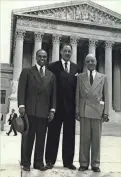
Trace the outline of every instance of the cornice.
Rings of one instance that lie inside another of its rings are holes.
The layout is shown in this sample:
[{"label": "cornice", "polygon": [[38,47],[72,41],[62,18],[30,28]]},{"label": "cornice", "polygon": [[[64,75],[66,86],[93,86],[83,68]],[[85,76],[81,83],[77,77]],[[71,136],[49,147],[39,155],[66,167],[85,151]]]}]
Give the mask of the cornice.
[{"label": "cornice", "polygon": [[116,29],[121,30],[121,27],[119,25],[111,26],[113,25],[103,24],[96,24],[95,22],[89,23],[91,22],[80,21],[70,20],[66,21],[68,20],[54,18],[41,15],[39,16],[33,15],[23,14],[17,13],[15,14],[17,18],[22,19],[24,19],[33,20],[31,19],[35,20],[33,19],[40,21],[38,20],[43,20],[57,23],[58,21],[58,25],[60,23],[72,24],[72,23],[76,25],[77,24],[84,25],[93,26],[91,27],[95,26],[96,28],[100,27],[98,28],[102,28],[106,29],[104,28]]},{"label": "cornice", "polygon": [[106,13],[110,13],[108,14],[112,15],[117,18],[121,19],[121,14],[120,14],[109,9],[94,2],[89,0],[83,0],[81,1],[74,1],[64,2],[51,4],[45,5],[37,6],[26,8],[17,9],[12,12],[15,13],[23,13],[32,12],[40,10],[48,10],[46,9],[50,10],[48,9],[61,8],[71,6],[81,5],[82,4],[86,4],[90,6],[94,7],[100,10],[100,9]]}]

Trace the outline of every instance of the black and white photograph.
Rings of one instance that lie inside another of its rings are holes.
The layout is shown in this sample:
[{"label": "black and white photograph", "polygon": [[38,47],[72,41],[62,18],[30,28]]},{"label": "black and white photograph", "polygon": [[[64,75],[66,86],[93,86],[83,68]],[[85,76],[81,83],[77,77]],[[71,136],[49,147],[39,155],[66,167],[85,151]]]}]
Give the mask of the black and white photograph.
[{"label": "black and white photograph", "polygon": [[0,106],[0,177],[121,177],[121,0],[37,0],[0,0],[0,97],[1,101]]}]

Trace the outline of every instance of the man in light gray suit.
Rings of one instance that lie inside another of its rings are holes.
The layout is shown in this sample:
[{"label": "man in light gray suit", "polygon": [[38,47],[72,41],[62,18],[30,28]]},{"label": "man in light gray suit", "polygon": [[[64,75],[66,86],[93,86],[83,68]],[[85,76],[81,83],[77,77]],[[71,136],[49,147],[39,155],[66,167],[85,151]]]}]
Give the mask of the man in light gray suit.
[{"label": "man in light gray suit", "polygon": [[87,170],[90,162],[90,147],[91,149],[91,166],[93,171],[96,172],[100,172],[100,167],[99,169],[100,161],[100,142],[101,136],[102,122],[107,122],[109,121],[108,116],[109,109],[108,90],[107,78],[106,75],[97,72],[96,70],[96,66],[97,62],[95,57],[91,54],[88,54],[85,59],[85,64],[87,69],[86,72],[82,73],[77,76],[77,80],[76,99],[76,119],[80,121],[80,149],[79,160],[80,164],[79,171],[83,171]]}]

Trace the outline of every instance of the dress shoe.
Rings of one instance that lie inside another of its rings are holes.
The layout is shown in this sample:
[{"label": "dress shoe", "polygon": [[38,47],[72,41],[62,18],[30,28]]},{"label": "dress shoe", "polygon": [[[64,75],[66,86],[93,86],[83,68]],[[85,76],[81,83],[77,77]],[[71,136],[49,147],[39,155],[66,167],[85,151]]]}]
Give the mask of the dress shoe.
[{"label": "dress shoe", "polygon": [[9,136],[9,133],[7,133],[5,134]]},{"label": "dress shoe", "polygon": [[36,166],[35,164],[34,169],[36,169],[42,171],[43,171],[47,170],[46,165],[44,168],[44,165]]},{"label": "dress shoe", "polygon": [[53,168],[53,164],[51,163],[47,163],[45,167],[48,169],[52,169]]},{"label": "dress shoe", "polygon": [[30,171],[30,167],[24,166],[23,165],[23,170],[26,171]]},{"label": "dress shoe", "polygon": [[84,171],[88,170],[88,167],[80,166],[78,170],[80,171]]},{"label": "dress shoe", "polygon": [[98,167],[92,167],[92,170],[95,172],[100,172],[100,168]]},{"label": "dress shoe", "polygon": [[15,134],[12,136],[17,136],[17,134]]},{"label": "dress shoe", "polygon": [[72,164],[70,165],[64,165],[65,168],[68,168],[72,170],[76,170],[76,167]]}]

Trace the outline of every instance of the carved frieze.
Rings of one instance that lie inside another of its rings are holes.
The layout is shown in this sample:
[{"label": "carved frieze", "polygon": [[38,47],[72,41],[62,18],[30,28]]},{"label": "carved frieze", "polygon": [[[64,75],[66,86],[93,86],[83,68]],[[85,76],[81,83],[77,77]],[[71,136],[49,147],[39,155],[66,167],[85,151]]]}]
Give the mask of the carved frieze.
[{"label": "carved frieze", "polygon": [[30,12],[27,14],[33,14],[39,16],[45,16],[59,19],[66,20],[74,20],[78,21],[94,23],[102,25],[117,25],[121,27],[121,19],[114,17],[114,16],[102,11],[87,4],[82,4],[80,5],[70,6],[58,8],[49,9],[45,10],[42,10],[34,12]]},{"label": "carved frieze", "polygon": [[[40,18],[36,19],[34,16],[33,18],[27,17],[22,18],[22,21],[20,16],[19,18],[18,16],[17,25],[17,30],[20,29],[25,29],[25,30],[29,29],[33,31],[36,31],[36,28],[38,32],[43,32],[42,33],[47,29],[51,29],[50,30],[54,29],[61,31],[59,30],[63,31],[65,31],[63,30],[68,31],[68,26],[69,28],[73,33],[74,29],[73,28],[76,28],[75,24],[71,24],[71,25],[64,23],[59,23],[58,21],[54,21],[53,19],[53,21],[47,20],[41,18],[39,19]],[[96,31],[92,29],[86,30],[81,29],[81,31],[80,32],[84,34],[84,33],[87,34],[89,39],[95,39],[97,38],[99,40],[98,36],[102,36],[101,35],[105,37],[109,36],[111,40],[114,40],[115,42],[115,39],[119,41],[120,41],[121,37],[121,31],[112,32],[108,32],[108,33],[104,31],[104,33],[100,33],[100,29],[99,32],[97,29]],[[78,26],[78,31],[79,29],[79,24]],[[81,33],[80,36],[81,38]],[[86,37],[85,35],[84,38]],[[72,30],[71,28],[72,27]],[[41,28],[41,31],[40,30]],[[78,40],[77,41],[78,43]],[[15,47],[15,44],[14,45]]]},{"label": "carved frieze", "polygon": [[120,33],[113,33],[111,32],[110,34],[112,37],[121,38],[121,30]]},{"label": "carved frieze", "polygon": [[39,28],[41,27],[47,29],[45,28],[49,28],[56,29],[57,28],[56,23],[57,22],[52,22],[52,23],[44,21],[46,20],[43,21],[39,20],[41,21],[34,19],[28,18],[24,18],[21,20],[18,19],[17,21],[17,25],[20,26],[30,27]]}]

